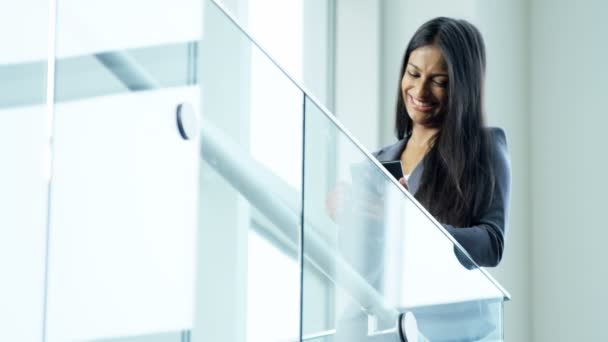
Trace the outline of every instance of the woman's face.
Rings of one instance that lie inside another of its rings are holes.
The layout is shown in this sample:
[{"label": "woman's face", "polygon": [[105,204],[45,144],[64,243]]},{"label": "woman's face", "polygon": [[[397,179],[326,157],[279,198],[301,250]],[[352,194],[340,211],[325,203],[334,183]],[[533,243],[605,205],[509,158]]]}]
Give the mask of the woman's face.
[{"label": "woman's face", "polygon": [[405,72],[401,81],[401,87],[403,99],[408,113],[410,117],[415,124],[423,124],[429,115],[436,114],[444,111],[447,105],[448,79],[447,68],[442,54],[439,48],[433,45],[419,47],[411,52]]}]

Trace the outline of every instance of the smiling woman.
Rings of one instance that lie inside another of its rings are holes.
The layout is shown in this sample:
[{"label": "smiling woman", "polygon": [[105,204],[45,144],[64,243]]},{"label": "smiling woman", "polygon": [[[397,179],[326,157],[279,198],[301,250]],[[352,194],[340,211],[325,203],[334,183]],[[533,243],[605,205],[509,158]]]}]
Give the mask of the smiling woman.
[{"label": "smiling woman", "polygon": [[445,110],[448,78],[445,61],[440,49],[436,46],[432,45],[424,46],[412,51],[406,67],[406,71],[402,78],[401,85],[406,107],[408,112],[413,120],[422,124],[428,116],[436,116]]},{"label": "smiling woman", "polygon": [[464,247],[479,266],[496,266],[502,258],[510,192],[510,164],[506,147],[505,134],[501,129],[486,127],[484,122],[483,99],[483,89],[485,70],[485,49],[481,33],[467,21],[440,17],[428,21],[419,28],[407,46],[402,62],[396,112],[396,133],[399,141],[378,151],[375,155],[380,162],[401,160],[405,176],[400,180],[426,208],[454,237]]}]

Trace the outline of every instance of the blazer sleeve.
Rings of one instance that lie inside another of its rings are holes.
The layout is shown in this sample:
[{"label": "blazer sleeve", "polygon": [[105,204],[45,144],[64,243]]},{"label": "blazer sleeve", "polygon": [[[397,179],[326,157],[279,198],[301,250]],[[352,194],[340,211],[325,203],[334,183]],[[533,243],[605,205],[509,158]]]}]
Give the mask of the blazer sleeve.
[{"label": "blazer sleeve", "polygon": [[[470,227],[456,227],[446,224],[442,225],[468,253],[479,266],[490,267],[497,266],[501,260],[503,255],[510,200],[511,170],[504,130],[497,128],[491,128],[491,135],[494,141],[492,160],[495,173],[495,186],[492,201],[485,213],[481,216],[480,220]],[[464,267],[471,268],[476,267],[455,247],[456,255]]]}]

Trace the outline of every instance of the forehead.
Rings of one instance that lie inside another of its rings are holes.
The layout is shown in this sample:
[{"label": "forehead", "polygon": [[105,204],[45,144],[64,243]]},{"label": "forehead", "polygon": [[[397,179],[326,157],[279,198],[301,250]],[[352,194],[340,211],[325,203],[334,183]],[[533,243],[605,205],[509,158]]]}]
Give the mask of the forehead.
[{"label": "forehead", "polygon": [[433,45],[428,45],[416,49],[412,51],[409,57],[408,64],[412,64],[418,68],[423,71],[430,72],[445,72],[447,68],[446,65],[445,60],[441,51],[439,48]]}]

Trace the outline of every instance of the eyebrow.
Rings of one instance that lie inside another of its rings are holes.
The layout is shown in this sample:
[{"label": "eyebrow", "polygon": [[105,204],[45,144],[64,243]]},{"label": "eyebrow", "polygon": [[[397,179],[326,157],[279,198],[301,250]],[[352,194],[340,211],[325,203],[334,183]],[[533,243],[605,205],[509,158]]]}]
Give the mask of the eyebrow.
[{"label": "eyebrow", "polygon": [[[434,74],[430,74],[431,77],[441,76],[443,77],[447,77],[449,76],[445,73],[436,73]],[[410,62],[408,62],[408,66],[409,65],[413,67],[419,71],[422,70],[417,66],[415,65]]]}]

